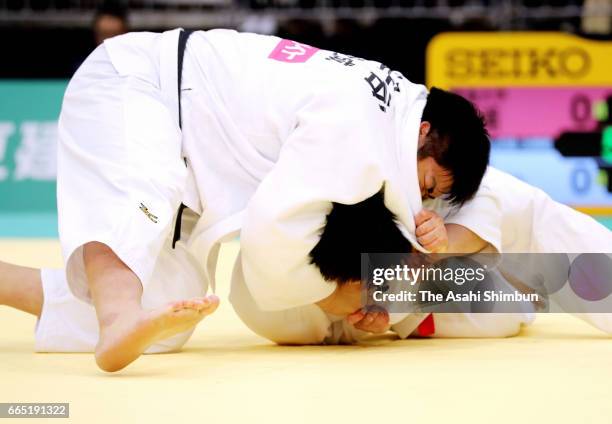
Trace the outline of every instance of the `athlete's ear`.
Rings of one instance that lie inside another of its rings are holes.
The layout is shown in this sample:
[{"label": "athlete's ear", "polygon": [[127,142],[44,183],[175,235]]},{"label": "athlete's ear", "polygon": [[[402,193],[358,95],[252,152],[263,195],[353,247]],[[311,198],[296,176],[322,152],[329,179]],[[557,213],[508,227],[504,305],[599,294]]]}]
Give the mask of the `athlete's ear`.
[{"label": "athlete's ear", "polygon": [[420,136],[426,136],[429,132],[431,128],[431,126],[430,122],[426,121],[422,121],[420,124],[419,133]]}]

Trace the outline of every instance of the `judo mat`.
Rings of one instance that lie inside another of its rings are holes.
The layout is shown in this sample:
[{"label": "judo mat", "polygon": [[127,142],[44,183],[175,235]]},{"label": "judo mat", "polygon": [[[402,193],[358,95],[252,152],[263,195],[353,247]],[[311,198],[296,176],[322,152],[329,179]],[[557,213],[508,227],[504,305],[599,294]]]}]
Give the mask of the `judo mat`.
[{"label": "judo mat", "polygon": [[[612,337],[602,333],[573,317],[564,315],[541,315],[517,337],[505,339],[412,339],[400,341],[390,336],[375,336],[358,346],[328,346],[284,347],[276,346],[250,332],[236,317],[227,299],[231,266],[237,251],[237,243],[229,243],[222,248],[218,285],[223,304],[216,313],[201,323],[190,341],[180,353],[144,356],[121,372],[108,374],[98,370],[91,354],[33,354],[34,317],[0,306],[0,402],[70,402],[70,418],[52,420],[80,423],[374,423],[608,423],[612,421]],[[0,259],[25,265],[59,267],[61,263],[59,244],[54,240],[7,240],[0,240]],[[39,423],[46,419],[0,419],[0,422]]]}]

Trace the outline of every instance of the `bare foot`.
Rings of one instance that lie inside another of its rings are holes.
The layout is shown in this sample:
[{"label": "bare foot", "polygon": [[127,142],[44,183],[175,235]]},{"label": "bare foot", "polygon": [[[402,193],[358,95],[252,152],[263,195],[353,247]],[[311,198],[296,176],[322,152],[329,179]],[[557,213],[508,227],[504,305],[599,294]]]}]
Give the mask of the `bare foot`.
[{"label": "bare foot", "polygon": [[100,339],[95,352],[96,362],[102,370],[110,372],[117,371],[125,367],[139,357],[146,349],[157,341],[166,339],[195,327],[204,317],[213,313],[219,304],[218,296],[212,295],[206,297],[174,302],[154,310],[142,311],[135,316],[131,314],[123,314],[115,318],[111,324],[102,327],[100,334]]}]

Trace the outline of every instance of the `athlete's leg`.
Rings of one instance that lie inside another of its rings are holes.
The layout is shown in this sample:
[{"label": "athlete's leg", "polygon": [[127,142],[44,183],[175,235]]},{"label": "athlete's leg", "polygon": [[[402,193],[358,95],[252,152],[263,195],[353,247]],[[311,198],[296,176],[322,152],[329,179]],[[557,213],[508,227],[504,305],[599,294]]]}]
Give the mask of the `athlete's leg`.
[{"label": "athlete's leg", "polygon": [[40,270],[11,264],[0,261],[0,304],[9,306],[36,316],[40,316],[43,303],[43,292],[40,274]]},{"label": "athlete's leg", "polygon": [[[149,301],[150,285],[155,278],[154,266],[158,261],[184,193],[187,171],[182,155],[181,134],[159,88],[151,81],[139,78],[127,78],[115,68],[105,46],[100,46],[91,54],[72,79],[66,91],[59,121],[58,158],[58,211],[60,240],[66,262],[66,278],[72,292],[80,300],[93,303],[98,320],[99,338],[95,351],[97,364],[104,370],[115,371],[125,367],[156,342],[194,327],[201,318],[215,309],[219,299],[189,296],[182,298],[170,297],[171,303]],[[180,279],[183,272],[179,270],[175,278]],[[167,285],[181,283],[169,280]],[[203,290],[194,296],[205,295]]]},{"label": "athlete's leg", "polygon": [[188,300],[172,302],[165,306],[151,310],[145,310],[141,307],[142,285],[137,277],[113,252],[110,248],[100,243],[94,242],[84,246],[84,260],[89,287],[98,318],[100,329],[100,337],[96,350],[96,360],[101,369],[108,371],[116,371],[123,368],[136,359],[150,346],[159,340],[165,339],[192,328],[207,315],[215,311],[219,300],[214,296],[195,298]]}]

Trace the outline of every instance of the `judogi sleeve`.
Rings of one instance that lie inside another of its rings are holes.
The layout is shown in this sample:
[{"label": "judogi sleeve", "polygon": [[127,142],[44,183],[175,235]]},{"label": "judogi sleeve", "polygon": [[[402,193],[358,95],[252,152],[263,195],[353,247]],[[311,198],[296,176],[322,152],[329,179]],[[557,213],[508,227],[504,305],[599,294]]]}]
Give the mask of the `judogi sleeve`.
[{"label": "judogi sleeve", "polygon": [[390,137],[390,119],[365,95],[352,87],[328,89],[313,95],[298,113],[295,128],[283,145],[278,161],[262,182],[247,206],[241,234],[242,266],[247,286],[261,310],[281,310],[314,303],[329,296],[335,290],[336,284],[324,280],[319,271],[309,260],[309,253],[317,243],[327,215],[331,209],[331,202],[354,204],[371,196],[382,188],[384,166],[381,166],[385,137]]},{"label": "judogi sleeve", "polygon": [[[495,249],[498,253],[502,253],[502,215],[501,204],[498,196],[492,188],[490,172],[487,172],[485,175],[479,188],[473,199],[465,203],[462,207],[449,209],[446,213],[445,223],[450,224],[457,224],[467,228],[489,244],[490,248]],[[485,247],[487,251],[492,250]]]}]

